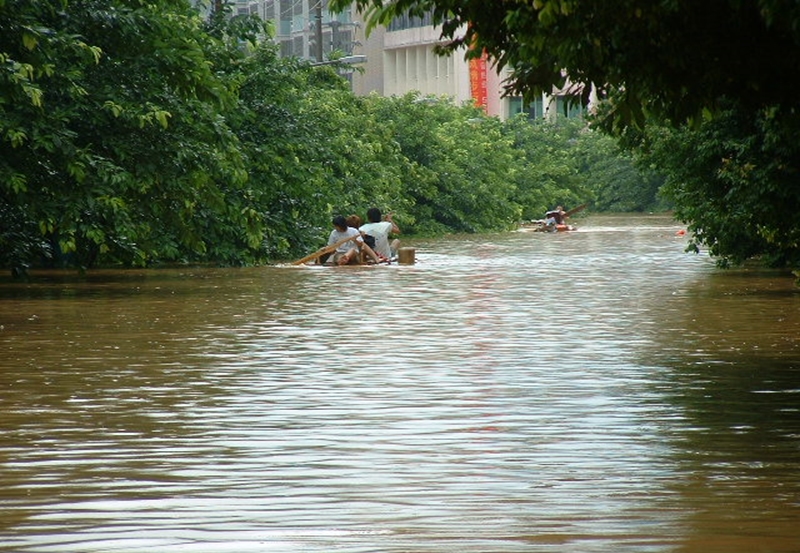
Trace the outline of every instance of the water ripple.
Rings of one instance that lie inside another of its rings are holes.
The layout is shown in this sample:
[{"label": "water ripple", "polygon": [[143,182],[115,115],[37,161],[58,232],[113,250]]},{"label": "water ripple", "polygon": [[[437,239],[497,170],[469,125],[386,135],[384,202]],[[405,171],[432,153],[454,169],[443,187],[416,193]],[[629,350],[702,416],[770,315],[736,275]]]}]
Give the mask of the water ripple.
[{"label": "water ripple", "polygon": [[4,512],[0,552],[285,551],[358,553],[621,552],[795,551],[800,489],[800,412],[797,408],[800,322],[800,296],[768,275],[717,272],[707,258],[687,256],[670,220],[648,217],[635,226],[628,219],[600,219],[572,234],[523,233],[419,242],[416,265],[349,269],[282,267],[240,270],[192,269],[107,277],[94,283],[59,281],[2,300],[16,314],[0,334],[7,355],[0,363],[0,400],[3,406],[0,496]]}]

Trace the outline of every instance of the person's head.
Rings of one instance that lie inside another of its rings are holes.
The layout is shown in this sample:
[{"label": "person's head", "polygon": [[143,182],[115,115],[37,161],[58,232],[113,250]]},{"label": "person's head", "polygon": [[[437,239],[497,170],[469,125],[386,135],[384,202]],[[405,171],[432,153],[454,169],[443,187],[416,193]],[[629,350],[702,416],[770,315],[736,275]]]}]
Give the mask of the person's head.
[{"label": "person's head", "polygon": [[367,218],[369,222],[373,223],[382,221],[381,220],[382,215],[380,209],[376,207],[371,207],[367,212]]},{"label": "person's head", "polygon": [[347,221],[344,216],[338,215],[333,218],[332,223],[335,228],[341,232],[344,232],[348,227]]},{"label": "person's head", "polygon": [[347,216],[346,220],[348,227],[358,228],[362,226],[363,222],[362,218],[355,214]]}]

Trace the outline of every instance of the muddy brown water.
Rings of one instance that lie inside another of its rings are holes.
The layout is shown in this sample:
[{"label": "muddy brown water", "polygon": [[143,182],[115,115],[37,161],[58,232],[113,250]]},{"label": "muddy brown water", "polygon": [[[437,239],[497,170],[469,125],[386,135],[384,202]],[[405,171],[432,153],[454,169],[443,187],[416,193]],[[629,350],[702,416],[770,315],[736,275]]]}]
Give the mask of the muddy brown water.
[{"label": "muddy brown water", "polygon": [[670,218],[594,216],[579,220],[579,231],[554,235],[528,232],[416,242],[416,265],[346,269],[284,266],[247,269],[185,269],[36,274],[32,283],[0,283],[0,552],[239,552],[440,553],[583,552],[723,553],[800,551],[800,292],[784,274],[750,269],[719,271],[705,255],[684,254],[685,241]]}]

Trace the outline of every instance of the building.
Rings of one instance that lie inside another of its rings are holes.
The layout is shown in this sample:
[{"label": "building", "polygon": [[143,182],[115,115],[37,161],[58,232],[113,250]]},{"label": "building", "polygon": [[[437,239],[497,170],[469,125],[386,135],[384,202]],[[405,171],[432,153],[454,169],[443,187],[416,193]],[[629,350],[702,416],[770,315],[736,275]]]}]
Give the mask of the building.
[{"label": "building", "polygon": [[465,60],[463,51],[444,57],[435,54],[433,48],[439,41],[438,29],[433,27],[429,17],[406,17],[396,20],[387,28],[374,29],[367,38],[364,23],[354,9],[336,15],[327,11],[327,0],[236,0],[233,4],[235,14],[252,14],[272,22],[282,56],[294,56],[322,63],[331,57],[366,56],[366,61],[359,65],[364,71],[347,72],[354,92],[363,95],[374,93],[386,96],[402,95],[416,90],[423,95],[447,96],[460,104],[473,101],[483,106],[488,115],[506,119],[524,111],[532,118],[553,116],[558,113],[568,116],[579,115],[582,110],[568,105],[565,97],[557,92],[525,106],[520,97],[502,97],[504,74],[498,75],[487,59]]},{"label": "building", "polygon": [[338,57],[353,55],[360,43],[355,39],[361,25],[351,19],[351,11],[340,14],[332,14],[326,10],[327,0],[232,0],[233,15],[256,15],[263,19],[272,23],[275,31],[275,40],[280,46],[281,55],[287,57],[292,56],[320,62],[328,59],[333,54]]}]

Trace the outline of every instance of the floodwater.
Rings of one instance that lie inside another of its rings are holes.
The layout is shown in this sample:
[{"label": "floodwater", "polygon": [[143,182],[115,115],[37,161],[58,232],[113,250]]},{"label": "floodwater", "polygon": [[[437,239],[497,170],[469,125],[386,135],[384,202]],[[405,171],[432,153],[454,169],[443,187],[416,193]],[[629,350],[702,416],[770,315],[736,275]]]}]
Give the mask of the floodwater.
[{"label": "floodwater", "polygon": [[705,255],[686,254],[679,226],[663,215],[626,218],[593,216],[578,221],[579,231],[555,234],[525,232],[416,242],[416,265],[348,268],[282,266],[250,269],[183,269],[36,275],[33,283],[0,282],[0,551],[41,552],[566,553],[727,553],[800,552],[800,292],[785,275],[750,269],[719,271]]}]

